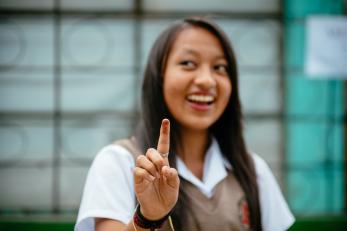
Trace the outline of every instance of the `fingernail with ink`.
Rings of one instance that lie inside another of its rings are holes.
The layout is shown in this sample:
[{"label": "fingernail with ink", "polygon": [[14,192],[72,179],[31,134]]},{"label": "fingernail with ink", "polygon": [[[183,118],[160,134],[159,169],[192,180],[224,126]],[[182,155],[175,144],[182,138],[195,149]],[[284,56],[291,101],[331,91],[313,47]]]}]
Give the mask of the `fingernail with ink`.
[{"label": "fingernail with ink", "polygon": [[169,122],[167,119],[164,119],[162,123],[163,123],[163,125],[167,126]]}]

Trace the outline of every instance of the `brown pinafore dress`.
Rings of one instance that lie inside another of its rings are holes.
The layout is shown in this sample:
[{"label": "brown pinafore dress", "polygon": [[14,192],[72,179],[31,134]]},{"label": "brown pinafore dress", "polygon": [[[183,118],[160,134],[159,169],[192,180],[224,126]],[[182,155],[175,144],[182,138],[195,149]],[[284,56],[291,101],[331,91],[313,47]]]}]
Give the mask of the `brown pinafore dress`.
[{"label": "brown pinafore dress", "polygon": [[[213,195],[211,198],[206,197],[198,188],[185,179],[181,178],[180,186],[189,199],[190,212],[187,212],[187,216],[181,230],[188,231],[223,231],[250,230],[249,212],[247,203],[245,197],[244,192],[235,177],[232,171],[228,169],[228,176],[225,178],[216,185]],[[135,138],[119,140],[113,143],[123,147],[129,151],[133,155],[134,160],[143,153],[138,149]],[[167,221],[166,224],[159,230],[167,231],[171,230]]]}]

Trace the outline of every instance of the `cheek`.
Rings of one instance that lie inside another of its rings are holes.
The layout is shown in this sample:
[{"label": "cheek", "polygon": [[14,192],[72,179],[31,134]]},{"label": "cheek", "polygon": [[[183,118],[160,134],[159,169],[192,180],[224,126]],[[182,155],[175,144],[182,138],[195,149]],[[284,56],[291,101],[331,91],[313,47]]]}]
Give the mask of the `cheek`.
[{"label": "cheek", "polygon": [[164,91],[163,93],[165,102],[170,111],[172,110],[173,106],[177,101],[179,97],[180,93],[179,89],[177,89],[177,82],[176,84],[173,80],[172,82],[172,78],[168,78],[164,80],[163,91]]},{"label": "cheek", "polygon": [[230,80],[225,80],[220,83],[220,94],[221,94],[223,98],[226,103],[228,102],[231,96],[232,92],[232,85]]},{"label": "cheek", "polygon": [[232,90],[232,87],[231,82],[229,82],[228,89],[228,101],[231,97],[233,88]]},{"label": "cheek", "polygon": [[168,75],[164,77],[164,79],[163,88],[165,97],[168,97],[173,98],[175,99],[169,99],[171,100],[178,99],[176,98],[181,98],[181,96],[184,96],[185,92],[185,88],[187,84],[181,74],[177,72],[172,72],[176,74],[172,75]]},{"label": "cheek", "polygon": [[179,102],[183,97],[183,93],[182,89],[179,88],[177,84],[171,83],[171,85],[168,81],[168,83],[165,87],[165,84],[163,89],[164,91],[163,95],[164,95],[165,102],[169,107],[173,107],[173,105]]}]

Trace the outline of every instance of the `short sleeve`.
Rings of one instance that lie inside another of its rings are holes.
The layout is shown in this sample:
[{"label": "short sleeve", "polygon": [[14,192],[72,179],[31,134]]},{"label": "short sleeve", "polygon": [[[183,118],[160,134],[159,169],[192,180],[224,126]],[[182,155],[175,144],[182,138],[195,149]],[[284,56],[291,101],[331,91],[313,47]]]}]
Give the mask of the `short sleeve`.
[{"label": "short sleeve", "polygon": [[295,220],[285,200],[278,184],[277,183],[275,178],[270,169],[264,160],[260,158],[257,154],[253,154],[257,176],[257,180],[259,189],[259,196],[260,200],[262,225],[264,231],[283,231],[288,229],[293,224]]},{"label": "short sleeve", "polygon": [[131,219],[135,204],[135,197],[133,183],[133,176],[134,160],[131,154],[124,148],[118,145],[110,145],[103,148],[96,156],[88,173],[84,189],[78,216],[74,231],[90,231],[94,230],[94,217],[107,218],[117,220],[127,224]]}]

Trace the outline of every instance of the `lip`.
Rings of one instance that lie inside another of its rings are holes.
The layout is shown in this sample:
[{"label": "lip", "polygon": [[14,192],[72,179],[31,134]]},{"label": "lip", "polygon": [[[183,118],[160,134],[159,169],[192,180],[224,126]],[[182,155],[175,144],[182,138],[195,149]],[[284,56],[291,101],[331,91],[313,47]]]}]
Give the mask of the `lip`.
[{"label": "lip", "polygon": [[207,96],[211,96],[215,97],[217,95],[210,91],[203,91],[199,90],[201,91],[193,91],[187,94],[188,95],[200,95]]},{"label": "lip", "polygon": [[203,112],[209,111],[212,107],[213,103],[211,104],[202,104],[191,102],[187,100],[189,106],[195,110]]},{"label": "lip", "polygon": [[190,97],[189,96],[195,95],[198,96],[206,96],[213,97],[213,98],[215,102],[216,96],[217,95],[211,92],[195,91],[196,92],[191,92],[186,95],[186,99]]},{"label": "lip", "polygon": [[[214,103],[216,99],[216,95],[210,92],[195,91],[197,92],[192,92],[187,95],[186,100],[187,101],[189,106],[193,109],[197,111],[204,112],[205,112],[211,109],[212,108]],[[207,96],[211,96],[214,97],[214,101],[212,103],[208,104],[206,104],[196,103],[188,100],[188,96],[190,96],[191,95]]]}]

